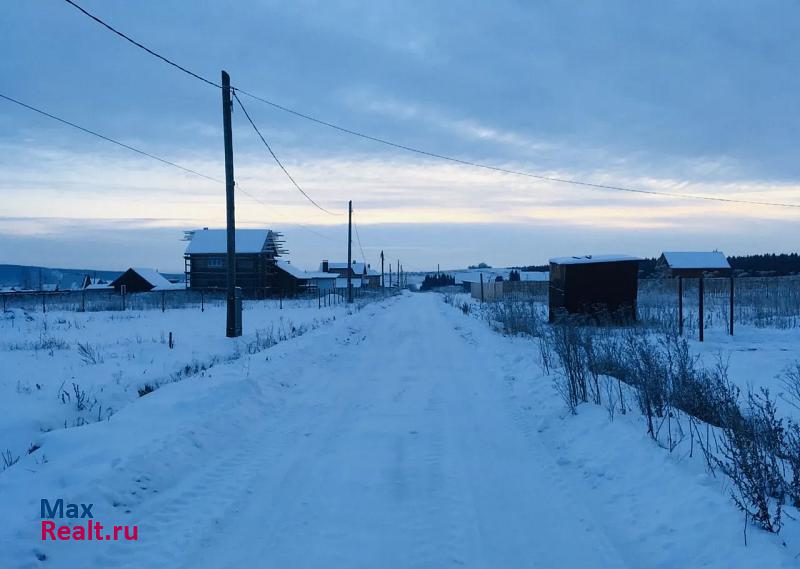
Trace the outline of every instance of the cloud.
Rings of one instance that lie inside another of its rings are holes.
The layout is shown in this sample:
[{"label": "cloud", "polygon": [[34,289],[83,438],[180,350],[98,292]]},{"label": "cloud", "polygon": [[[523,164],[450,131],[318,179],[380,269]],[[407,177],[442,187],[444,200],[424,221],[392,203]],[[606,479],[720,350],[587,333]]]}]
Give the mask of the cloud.
[{"label": "cloud", "polygon": [[[145,12],[130,3],[115,3],[113,16],[127,31],[212,79],[225,67],[237,84],[277,102],[346,127],[435,152],[541,174],[638,188],[765,201],[800,202],[800,166],[793,146],[800,123],[796,102],[800,75],[788,73],[800,55],[795,28],[800,6],[767,7],[716,1],[702,8],[687,0],[659,4],[590,2],[579,6],[499,0],[490,4],[449,1],[421,3],[335,1],[207,3],[189,13],[182,2],[164,0]],[[351,198],[366,247],[401,247],[420,264],[442,259],[543,259],[550,254],[627,249],[634,253],[682,247],[778,250],[796,225],[797,210],[683,200],[593,190],[442,163],[356,138],[246,99],[253,117],[298,181],[323,206],[343,211]],[[30,262],[80,248],[116,263],[122,251],[180,261],[179,235],[182,228],[224,225],[224,187],[169,169],[0,101],[1,251]],[[68,10],[43,10],[35,3],[19,3],[14,12],[17,25],[0,33],[0,73],[14,79],[10,94],[86,126],[221,179],[220,94],[154,59]],[[234,119],[238,222],[243,226],[285,226],[293,256],[315,258],[329,243],[292,225],[300,223],[341,242],[342,217],[330,217],[307,203],[272,164],[237,108]],[[86,242],[66,245],[72,236]]]},{"label": "cloud", "polygon": [[[314,157],[287,161],[287,166],[307,191],[321,204],[345,212],[347,199],[354,200],[355,216],[366,249],[373,252],[379,247],[405,252],[417,268],[451,253],[464,260],[499,259],[507,263],[538,262],[557,253],[597,252],[606,235],[614,235],[607,248],[639,254],[654,254],[670,244],[740,251],[758,243],[780,250],[797,218],[796,210],[667,198],[595,190],[409,157],[390,160],[358,156]],[[54,256],[77,240],[101,259],[127,263],[129,250],[144,263],[150,254],[163,266],[180,261],[182,249],[179,240],[184,229],[225,225],[224,185],[200,179],[146,160],[113,153],[87,155],[50,147],[38,147],[28,150],[18,148],[0,160],[5,175],[0,184],[5,216],[0,217],[0,241],[18,262],[41,263],[38,255]],[[276,227],[286,232],[293,258],[311,263],[323,253],[331,257],[342,253],[330,244],[343,238],[346,216],[329,216],[310,205],[290,184],[282,173],[257,155],[241,153],[237,156],[237,184],[262,204],[241,193],[237,199],[237,222],[240,227]],[[593,172],[594,180],[657,190],[777,201],[797,199],[797,185],[748,180],[712,182],[612,174]],[[218,161],[187,155],[177,160],[201,171],[213,171]],[[557,175],[581,179],[589,173],[558,170]],[[33,177],[25,165],[34,161],[39,165]],[[521,235],[537,239],[535,251]],[[501,234],[507,238],[499,251],[494,249]]]}]

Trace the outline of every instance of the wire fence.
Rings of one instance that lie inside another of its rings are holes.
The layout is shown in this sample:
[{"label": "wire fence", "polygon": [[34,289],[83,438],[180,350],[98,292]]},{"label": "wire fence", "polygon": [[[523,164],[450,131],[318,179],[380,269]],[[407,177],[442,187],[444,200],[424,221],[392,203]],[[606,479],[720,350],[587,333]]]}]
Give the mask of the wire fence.
[{"label": "wire fence", "polygon": [[[224,306],[226,302],[226,291],[221,289],[198,290],[188,289],[142,292],[123,294],[110,290],[44,291],[8,292],[0,293],[0,299],[3,311],[16,310],[31,312],[66,311],[87,312],[139,310],[156,310],[193,309],[204,311],[209,307]],[[277,304],[280,309],[284,305],[322,308],[347,303],[347,288],[332,288],[326,290],[312,289],[288,296],[275,296],[260,300],[245,300],[244,309],[261,305]],[[373,301],[396,293],[389,289],[353,287],[353,301],[361,304]]]},{"label": "wire fence", "polygon": [[[783,277],[743,277],[734,279],[734,306],[733,315],[735,323],[752,325],[756,327],[786,329],[800,327],[800,276]],[[637,316],[639,321],[645,324],[668,327],[679,326],[679,292],[677,279],[640,279],[638,285]],[[480,283],[472,283],[471,297],[488,302],[507,302],[548,303],[549,282],[512,282],[484,282],[482,289]],[[703,319],[706,328],[721,327],[730,328],[730,290],[731,282],[729,278],[704,278],[704,302]],[[683,278],[683,316],[685,329],[699,329],[699,278]]]},{"label": "wire fence", "polygon": [[[750,277],[734,279],[734,322],[762,328],[800,328],[800,277],[790,276],[786,277]],[[642,279],[639,283],[638,306],[638,318],[644,322],[667,324],[678,322],[679,296],[677,279]],[[704,319],[706,327],[730,326],[730,289],[731,283],[729,278],[704,278]],[[694,329],[698,328],[699,308],[699,278],[683,278],[683,306],[685,327]]]}]

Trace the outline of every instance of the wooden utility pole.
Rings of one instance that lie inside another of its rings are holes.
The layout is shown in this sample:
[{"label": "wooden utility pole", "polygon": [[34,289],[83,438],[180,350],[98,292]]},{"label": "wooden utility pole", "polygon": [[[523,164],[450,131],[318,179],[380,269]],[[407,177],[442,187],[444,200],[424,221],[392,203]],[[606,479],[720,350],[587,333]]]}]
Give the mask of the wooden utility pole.
[{"label": "wooden utility pole", "polygon": [[732,337],[734,334],[734,278],[732,275],[730,278],[729,305],[729,332]]},{"label": "wooden utility pole", "polygon": [[678,301],[679,323],[679,333],[682,337],[684,330],[683,304],[683,277],[679,275],[678,280]]},{"label": "wooden utility pole", "polygon": [[699,308],[698,312],[699,314],[698,318],[699,322],[699,341],[702,342],[704,341],[704,278],[702,275],[699,279]]},{"label": "wooden utility pole", "polygon": [[352,200],[349,201],[348,222],[348,252],[347,259],[348,257],[347,286],[347,303],[353,303],[352,276],[352,204]]},{"label": "wooden utility pole", "polygon": [[384,276],[384,253],[382,250],[380,255],[381,261],[381,281],[380,281],[382,291],[385,287]]},{"label": "wooden utility pole", "polygon": [[227,233],[227,304],[226,337],[241,337],[241,318],[240,305],[237,305],[235,282],[236,282],[235,265],[235,221],[234,178],[231,117],[232,105],[230,82],[230,78],[227,72],[222,71],[223,124],[224,134],[224,147],[226,191]]}]

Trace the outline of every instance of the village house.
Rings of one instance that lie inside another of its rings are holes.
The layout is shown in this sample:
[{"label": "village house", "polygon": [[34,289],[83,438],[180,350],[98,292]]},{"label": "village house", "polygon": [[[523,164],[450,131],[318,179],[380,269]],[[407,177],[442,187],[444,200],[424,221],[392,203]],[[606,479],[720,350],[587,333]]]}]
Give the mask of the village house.
[{"label": "village house", "polygon": [[[276,261],[279,257],[286,254],[281,234],[269,229],[236,229],[235,237],[236,286],[242,289],[243,294],[250,297],[261,298],[278,294]],[[186,238],[189,242],[185,251],[185,270],[187,287],[194,290],[224,290],[227,285],[227,233],[225,229],[205,229],[186,232]]]},{"label": "village house", "polygon": [[[349,273],[354,287],[376,288],[380,288],[380,273],[371,268],[369,264],[353,261]],[[320,265],[320,271],[327,273],[334,273],[344,280],[346,288],[346,279],[348,275],[348,264],[345,262],[331,262],[327,260],[323,260]]]},{"label": "village house", "polygon": [[104,288],[105,291],[108,287],[112,288],[118,293],[127,293],[173,290],[185,288],[182,283],[173,283],[154,269],[148,268],[130,268]]},{"label": "village house", "polygon": [[276,260],[276,285],[282,296],[295,296],[303,292],[324,291],[334,289],[338,274],[335,273],[317,272],[307,272],[293,265],[289,261],[283,260]]}]

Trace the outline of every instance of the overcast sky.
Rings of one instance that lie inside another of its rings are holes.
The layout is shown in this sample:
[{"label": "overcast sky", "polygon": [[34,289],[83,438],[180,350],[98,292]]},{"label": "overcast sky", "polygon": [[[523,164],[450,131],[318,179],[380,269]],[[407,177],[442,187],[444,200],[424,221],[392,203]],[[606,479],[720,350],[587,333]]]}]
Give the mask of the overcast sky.
[{"label": "overcast sky", "polygon": [[[297,110],[360,131],[438,153],[541,174],[660,191],[800,204],[798,145],[800,74],[800,6],[795,2],[511,2],[173,1],[78,0],[84,7],[155,50],[216,81],[225,68],[235,85]],[[330,210],[343,211],[352,198],[365,258],[374,265],[381,250],[411,269],[457,267],[483,260],[494,265],[538,264],[553,256],[609,252],[653,256],[670,249],[720,249],[729,254],[797,250],[799,209],[728,204],[594,190],[454,165],[351,137],[245,98],[245,105],[291,173],[311,196]],[[122,269],[132,265],[182,271],[183,229],[225,225],[224,186],[151,161],[0,100],[0,262],[68,267]],[[61,0],[5,0],[0,21],[0,92],[216,178],[224,178],[220,92],[175,70],[110,33]],[[292,262],[310,268],[323,259],[346,258],[346,217],[326,215],[307,203],[271,161],[238,108],[233,117],[238,223],[243,227],[272,227],[284,231]]]}]

